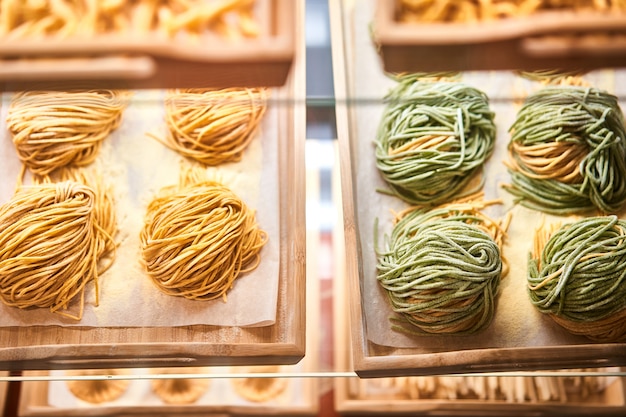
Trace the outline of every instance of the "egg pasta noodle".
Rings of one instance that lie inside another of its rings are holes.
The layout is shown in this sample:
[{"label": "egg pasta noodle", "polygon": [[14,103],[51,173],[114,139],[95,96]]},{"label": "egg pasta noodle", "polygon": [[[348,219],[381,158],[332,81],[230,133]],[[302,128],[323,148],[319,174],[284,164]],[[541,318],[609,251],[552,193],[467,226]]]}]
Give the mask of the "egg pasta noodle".
[{"label": "egg pasta noodle", "polygon": [[228,88],[224,89],[192,89],[170,90],[165,100],[168,133],[166,141],[154,135],[150,135],[182,155],[204,164],[213,166],[228,162],[239,162],[245,150],[254,138],[266,111],[267,103],[267,90],[263,88]]},{"label": "egg pasta noodle", "polygon": [[[386,293],[393,310],[399,316],[391,320],[400,324],[392,326],[395,330],[422,335],[443,334],[471,334],[486,328],[491,322],[494,316],[500,279],[508,273],[508,267],[502,256],[502,245],[511,217],[496,221],[483,214],[480,210],[499,201],[485,201],[473,197],[464,201],[453,202],[431,209],[420,207],[412,207],[398,214],[396,222],[390,235],[386,235],[381,249],[375,232],[375,246],[377,253],[377,280]],[[408,328],[403,324],[409,324],[415,327]]]},{"label": "egg pasta noodle", "polygon": [[267,234],[257,226],[254,212],[231,190],[218,182],[206,178],[204,171],[196,167],[183,169],[179,185],[163,188],[148,205],[145,223],[140,236],[142,256],[146,271],[159,290],[166,294],[196,300],[226,299],[226,294],[233,286],[235,280],[243,274],[255,269],[260,262],[260,251],[267,240]]},{"label": "egg pasta noodle", "polygon": [[35,175],[46,176],[63,167],[70,166],[86,166],[95,160],[103,142],[121,123],[123,112],[127,105],[129,96],[127,92],[112,90],[78,90],[74,91],[34,91],[18,92],[13,96],[8,110],[7,125],[20,160]]},{"label": "egg pasta noodle", "polygon": [[398,19],[403,22],[433,23],[438,22],[472,22],[491,21],[499,19],[529,16],[538,12],[554,10],[564,10],[578,12],[594,12],[613,13],[626,11],[626,0],[620,0],[490,0],[397,0]]},{"label": "egg pasta noodle", "polygon": [[562,226],[556,224],[548,226],[542,225],[535,234],[533,249],[529,257],[527,278],[530,300],[539,311],[548,315],[557,323],[573,334],[585,336],[593,341],[604,342],[626,341],[626,221],[612,215],[584,218]]},{"label": "egg pasta noodle", "polygon": [[[477,89],[459,82],[429,82],[417,81],[409,76],[403,76],[385,98],[387,103],[376,135],[375,146],[376,166],[389,187],[379,191],[397,196],[411,204],[420,205],[441,203],[452,198],[458,198],[464,190],[482,171],[482,167],[494,150],[496,131],[493,113],[490,109],[487,96]],[[477,191],[474,186],[467,194]]]},{"label": "egg pasta noodle", "polygon": [[46,37],[61,39],[74,38],[86,38],[109,34],[157,35],[162,38],[169,39],[182,32],[193,34],[210,33],[231,39],[257,37],[261,30],[255,16],[255,0],[83,0],[0,0],[0,36],[12,39],[39,38]]},{"label": "egg pasta noodle", "polygon": [[[92,280],[95,286],[95,306],[99,304],[99,278],[112,264],[115,254],[116,244],[114,240],[116,225],[113,203],[107,189],[100,182],[98,177],[89,174],[67,172],[65,181],[53,182],[48,178],[39,183],[19,187],[13,197],[0,207],[0,298],[4,304],[22,309],[37,307],[48,308],[52,312],[73,320],[81,320],[83,314],[85,288]],[[78,298],[78,308],[74,305]]]},{"label": "egg pasta noodle", "polygon": [[516,74],[523,78],[533,81],[535,81],[545,85],[565,85],[586,87],[590,87],[589,82],[584,79],[585,71],[580,70],[578,71],[546,70],[538,70],[534,71],[516,71]]},{"label": "egg pasta noodle", "polygon": [[511,184],[505,184],[504,188],[514,196],[516,202],[530,208],[554,214],[580,213],[595,210],[605,213],[617,213],[626,201],[626,134],[623,116],[616,97],[599,89],[570,86],[549,86],[541,89],[527,98],[510,130],[511,138],[508,148],[509,154],[507,164],[512,180]]}]

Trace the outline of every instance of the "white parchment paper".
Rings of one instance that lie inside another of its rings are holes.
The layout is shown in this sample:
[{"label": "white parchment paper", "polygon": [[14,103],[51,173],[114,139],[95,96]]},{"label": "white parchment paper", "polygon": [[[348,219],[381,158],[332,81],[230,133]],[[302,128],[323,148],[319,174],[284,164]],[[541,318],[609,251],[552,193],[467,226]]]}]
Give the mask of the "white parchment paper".
[{"label": "white parchment paper", "polygon": [[[95,164],[114,188],[119,231],[116,239],[120,243],[113,266],[100,277],[100,304],[95,306],[94,283],[87,285],[84,316],[80,322],[64,318],[44,308],[23,310],[0,304],[0,326],[57,325],[67,326],[122,327],[176,326],[200,324],[227,326],[265,326],[275,323],[278,291],[280,254],[278,159],[279,106],[269,105],[260,128],[241,161],[207,169],[210,174],[233,190],[248,206],[256,210],[258,226],[268,233],[269,238],[261,253],[261,262],[257,268],[237,279],[232,290],[227,293],[228,300],[197,301],[166,295],[159,291],[145,272],[140,262],[141,257],[139,236],[148,203],[161,187],[177,183],[183,158],[146,134],[150,132],[164,139],[167,129],[164,117],[164,90],[143,90],[134,92],[119,128],[105,141]],[[6,119],[11,93],[4,93],[0,117],[0,204],[7,203],[14,192],[21,166],[6,126]],[[77,301],[71,308],[78,308]]]},{"label": "white parchment paper", "polygon": [[[376,254],[374,244],[374,221],[379,220],[378,232],[379,242],[383,242],[382,236],[392,231],[392,210],[396,212],[409,206],[396,197],[382,194],[376,191],[387,186],[376,168],[374,141],[384,108],[383,97],[395,83],[383,74],[381,61],[372,44],[368,27],[374,12],[374,0],[359,2],[347,27],[353,31],[347,59],[352,61],[353,73],[348,75],[351,98],[356,100],[352,108],[355,121],[351,139],[353,158],[353,180],[356,184],[355,206],[362,256],[362,302],[365,315],[367,337],[371,342],[385,346],[414,348],[425,353],[482,348],[528,347],[590,343],[588,339],[571,335],[535,309],[528,298],[526,282],[527,259],[535,229],[543,222],[566,221],[574,219],[545,215],[513,204],[511,195],[501,188],[501,183],[510,183],[510,177],[503,163],[507,156],[506,148],[510,138],[508,131],[524,98],[531,92],[540,88],[540,84],[520,77],[512,72],[471,72],[463,74],[461,81],[480,89],[489,96],[497,127],[496,149],[485,167],[485,199],[501,198],[504,204],[487,208],[486,213],[494,218],[503,218],[509,210],[513,216],[503,254],[510,264],[510,274],[502,279],[494,322],[485,330],[472,336],[408,336],[391,329],[389,319],[393,314],[386,295],[376,280]],[[584,76],[593,86],[624,96],[624,87],[617,91],[625,77],[623,71],[595,71]]]}]

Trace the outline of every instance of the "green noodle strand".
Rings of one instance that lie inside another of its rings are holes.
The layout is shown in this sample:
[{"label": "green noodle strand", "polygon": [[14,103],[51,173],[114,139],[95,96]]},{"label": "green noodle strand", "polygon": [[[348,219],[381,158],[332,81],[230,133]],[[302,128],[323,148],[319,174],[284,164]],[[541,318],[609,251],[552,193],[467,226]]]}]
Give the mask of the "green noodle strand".
[{"label": "green noodle strand", "polygon": [[511,152],[511,156],[518,165],[519,169],[510,169],[512,184],[504,187],[515,197],[515,201],[530,208],[554,214],[579,213],[597,209],[604,213],[616,213],[623,207],[626,200],[626,134],[623,116],[616,97],[598,89],[567,86],[547,87],[528,97],[510,130],[512,134],[509,151],[515,143],[527,146],[557,142],[567,142],[584,146],[588,153],[579,165],[580,181],[569,183],[550,178],[536,178],[533,169],[525,164],[515,152]]},{"label": "green noodle strand", "polygon": [[444,208],[428,211],[424,209],[413,209],[395,225],[390,236],[385,236],[384,249],[378,249],[378,242],[374,242],[377,249],[377,279],[387,294],[393,310],[424,334],[471,334],[487,327],[493,319],[502,268],[500,249],[489,234],[478,227],[483,221],[480,217],[467,213]]},{"label": "green noodle strand", "polygon": [[[493,152],[496,132],[494,113],[490,110],[487,96],[479,90],[459,82],[430,82],[416,81],[415,76],[405,75],[397,78],[398,84],[386,97],[387,105],[378,129],[375,143],[377,167],[390,188],[382,191],[395,195],[412,204],[422,205],[440,203],[459,196],[461,190],[480,172],[485,161]],[[438,141],[426,141],[431,138],[440,137]]]}]

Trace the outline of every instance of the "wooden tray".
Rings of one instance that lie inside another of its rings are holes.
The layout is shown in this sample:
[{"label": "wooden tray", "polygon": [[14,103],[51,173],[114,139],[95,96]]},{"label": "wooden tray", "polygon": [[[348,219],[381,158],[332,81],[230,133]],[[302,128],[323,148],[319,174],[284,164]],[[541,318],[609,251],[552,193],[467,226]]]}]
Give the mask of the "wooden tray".
[{"label": "wooden tray", "polygon": [[[212,373],[218,373],[220,378],[210,379],[207,393],[194,404],[184,405],[171,405],[165,404],[153,394],[148,386],[150,382],[140,377],[151,378],[148,370],[135,370],[133,375],[140,378],[131,381],[135,395],[126,397],[124,402],[119,401],[97,405],[81,405],[70,396],[65,406],[58,406],[64,400],[57,400],[57,404],[51,404],[50,390],[55,389],[57,393],[63,392],[65,382],[54,378],[50,372],[32,371],[24,372],[22,378],[30,378],[34,380],[21,381],[22,385],[18,413],[22,417],[67,416],[120,416],[146,414],[153,416],[163,415],[200,416],[228,416],[232,417],[256,415],[309,416],[317,415],[319,404],[319,378],[293,378],[289,374],[295,372],[313,373],[319,369],[318,345],[319,341],[314,332],[306,341],[308,354],[297,365],[283,366],[275,376],[284,377],[287,382],[285,393],[271,401],[255,403],[243,399],[231,388],[227,371],[220,368],[213,368],[206,371],[209,379]],[[308,280],[307,285],[307,328],[319,328],[319,290],[317,280]],[[315,253],[318,248],[313,237],[307,237],[307,249]],[[185,368],[181,368],[179,373],[184,376],[187,372]]]},{"label": "wooden tray", "polygon": [[[330,4],[338,137],[339,142],[346,251],[346,276],[354,370],[362,377],[480,372],[621,366],[626,365],[626,343],[595,344],[581,337],[573,337],[534,310],[526,307],[522,315],[516,311],[518,303],[528,302],[526,292],[509,292],[513,284],[524,287],[524,282],[507,277],[503,282],[509,287],[501,292],[496,319],[490,328],[480,334],[462,339],[438,337],[402,340],[407,344],[393,344],[381,330],[388,332],[388,315],[372,323],[368,318],[382,316],[389,307],[381,291],[368,291],[376,283],[372,268],[374,253],[371,249],[374,220],[371,212],[380,208],[382,221],[389,221],[388,209],[400,210],[404,207],[392,206],[397,200],[374,192],[381,185],[374,166],[374,152],[372,143],[383,106],[382,97],[392,84],[378,64],[376,50],[367,36],[369,14],[373,9],[372,2],[359,2],[359,8],[348,9],[349,0]],[[493,102],[500,145],[508,143],[507,132],[514,103],[520,98],[500,96],[515,75],[509,74],[504,85],[498,73],[474,73],[471,80],[481,80],[481,84],[468,83],[479,88],[489,87],[488,97],[500,94]],[[524,328],[509,340],[493,329],[506,330],[506,323],[499,319],[504,317],[515,320],[520,329],[531,323],[541,322],[540,330],[545,338],[533,339]],[[610,79],[619,87],[624,74],[616,72],[606,76],[602,72],[596,75],[599,80]],[[492,193],[504,178],[487,178]],[[515,221],[514,216],[515,234],[529,226]],[[494,154],[489,163],[501,164]],[[497,196],[513,201],[500,190]],[[523,259],[528,252],[524,249],[517,252]],[[503,300],[503,294],[507,294],[507,304]]]},{"label": "wooden tray", "polygon": [[[617,376],[601,393],[591,396],[583,401],[569,397],[567,402],[558,400],[530,402],[515,402],[503,400],[460,399],[452,400],[437,398],[411,399],[409,395],[398,390],[384,389],[385,379],[334,378],[334,398],[335,410],[342,415],[441,415],[452,416],[505,415],[510,416],[591,415],[614,416],[622,415],[626,410],[626,376]],[[336,346],[334,353],[336,371],[344,372],[353,369],[351,349],[351,340],[346,311],[347,289],[345,263],[337,261],[334,285],[334,334]],[[337,260],[346,259],[344,250],[340,248],[337,253]],[[360,390],[372,383],[380,386],[368,389],[369,395]],[[505,373],[503,376],[510,378],[526,378]],[[449,376],[446,378],[461,378],[458,376]],[[541,376],[542,372],[536,374]]]},{"label": "wooden tray", "polygon": [[[318,407],[318,379],[302,379],[286,378],[286,390],[275,399],[264,402],[254,402],[246,400],[239,396],[231,386],[231,380],[224,378],[210,379],[207,391],[196,403],[180,405],[166,404],[150,390],[151,380],[131,380],[127,391],[132,391],[133,395],[129,394],[119,400],[108,403],[90,404],[75,400],[68,392],[63,394],[65,381],[23,381],[18,412],[19,417],[52,416],[120,416],[144,414],[154,416],[158,415],[177,416],[238,416],[261,415],[308,416],[316,415]],[[57,397],[56,403],[50,404],[50,389],[58,395],[68,395],[66,405],[59,405],[64,402]],[[37,373],[27,372],[26,376],[32,376]],[[302,365],[308,366],[303,360]]]},{"label": "wooden tray", "polygon": [[391,72],[443,71],[454,70],[524,69],[529,70],[560,68],[587,69],[620,66],[626,64],[625,48],[626,16],[595,13],[570,13],[562,11],[539,12],[527,17],[510,18],[476,24],[466,23],[400,23],[395,16],[396,0],[377,0],[377,11],[371,15],[373,39],[377,42],[385,70]]},{"label": "wooden tray", "polygon": [[296,51],[296,10],[298,2],[291,0],[258,0],[260,34],[257,38],[240,40],[236,42],[211,38],[192,42],[180,40],[161,40],[157,35],[131,36],[124,34],[99,35],[91,39],[18,39],[0,38],[0,89],[6,91],[46,88],[50,85],[63,85],[66,89],[75,86],[81,86],[88,82],[95,87],[132,89],[143,88],[170,88],[256,86],[283,86],[287,81]]},{"label": "wooden tray", "polygon": [[[150,370],[134,370],[134,376],[139,377],[130,382],[134,384],[135,396],[128,396],[123,403],[119,401],[97,405],[81,406],[71,397],[65,397],[68,405],[62,406],[51,404],[50,390],[55,389],[57,393],[63,392],[65,382],[55,378],[51,372],[33,371],[23,372],[22,377],[30,380],[21,381],[22,386],[17,414],[22,417],[67,416],[120,416],[146,414],[153,416],[163,415],[200,416],[228,416],[232,417],[257,415],[311,416],[317,415],[319,407],[319,378],[294,378],[290,373],[313,373],[319,370],[319,339],[316,332],[312,332],[306,341],[307,354],[297,365],[283,366],[275,376],[285,378],[288,385],[284,394],[277,399],[265,402],[253,403],[240,398],[229,384],[228,371],[221,368],[214,368],[206,370],[209,379],[213,373],[219,374],[219,378],[210,379],[208,393],[195,404],[183,405],[166,405],[152,393],[142,375],[150,379]],[[307,328],[319,328],[320,323],[319,302],[319,282],[316,278],[307,280],[306,307],[307,313],[306,322]],[[307,253],[314,255],[318,252],[319,241],[317,233],[307,233]],[[317,277],[316,264],[310,263],[307,267],[307,275]],[[184,368],[180,368],[180,374],[185,375],[188,371]],[[220,399],[214,404],[208,404],[211,399]],[[314,180],[314,176],[308,174],[306,178]],[[61,403],[65,400],[56,400]]]},{"label": "wooden tray", "polygon": [[[175,327],[68,327],[51,326],[7,327],[0,328],[0,369],[12,370],[29,369],[112,368],[137,367],[286,364],[295,364],[304,356],[305,346],[305,204],[303,191],[305,182],[304,159],[305,120],[304,103],[305,86],[304,75],[304,45],[303,31],[298,31],[298,53],[287,84],[274,99],[280,106],[278,148],[279,176],[286,179],[279,182],[280,216],[279,273],[277,315],[275,324],[263,327],[229,327],[202,325]],[[297,6],[297,22],[303,22],[304,2],[294,2]]]}]

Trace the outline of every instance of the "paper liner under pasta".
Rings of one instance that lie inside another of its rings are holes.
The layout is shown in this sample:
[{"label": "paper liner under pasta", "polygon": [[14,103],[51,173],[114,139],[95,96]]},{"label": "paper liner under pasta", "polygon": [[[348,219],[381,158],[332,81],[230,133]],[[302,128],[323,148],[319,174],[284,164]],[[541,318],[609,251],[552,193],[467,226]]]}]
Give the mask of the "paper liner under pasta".
[{"label": "paper liner under pasta", "polygon": [[[201,324],[224,326],[264,326],[275,323],[278,293],[281,239],[280,218],[276,210],[280,205],[278,129],[283,116],[280,106],[269,106],[256,137],[244,153],[242,161],[208,169],[208,173],[225,183],[256,211],[257,222],[270,236],[261,253],[262,260],[257,269],[240,278],[229,294],[227,304],[220,300],[205,303],[171,297],[160,293],[145,274],[140,263],[140,247],[139,236],[147,203],[162,186],[175,184],[178,180],[182,157],[147,135],[148,131],[163,136],[166,130],[163,103],[164,91],[147,90],[135,92],[124,114],[122,124],[103,144],[95,164],[113,185],[118,216],[118,246],[115,261],[109,270],[100,278],[100,304],[96,308],[90,300],[94,300],[93,287],[89,285],[85,294],[86,303],[83,319],[78,323],[52,315],[44,309],[22,310],[0,305],[0,326],[52,325],[98,327],[136,326],[140,327],[179,326]],[[0,140],[0,203],[7,202],[14,191],[21,166],[9,137],[5,135]],[[6,113],[11,94],[4,92],[0,118],[0,127],[5,128]]]}]

